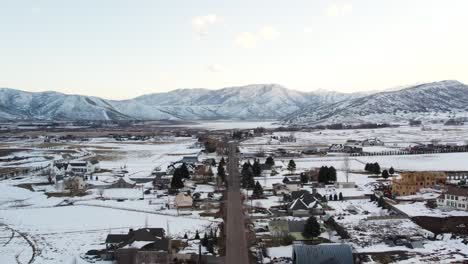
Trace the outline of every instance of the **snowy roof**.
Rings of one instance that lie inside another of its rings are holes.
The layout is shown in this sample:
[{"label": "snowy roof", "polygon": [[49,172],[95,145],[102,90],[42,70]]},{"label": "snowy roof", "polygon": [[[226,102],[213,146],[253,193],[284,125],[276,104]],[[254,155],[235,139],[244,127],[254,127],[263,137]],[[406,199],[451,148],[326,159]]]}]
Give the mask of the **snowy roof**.
[{"label": "snowy roof", "polygon": [[314,260],[314,263],[323,263],[346,264],[350,264],[354,263],[353,257],[352,250],[351,246],[346,244],[321,244],[319,245],[297,245],[293,246],[293,259],[294,263],[300,264],[304,264],[311,263],[311,260]]}]

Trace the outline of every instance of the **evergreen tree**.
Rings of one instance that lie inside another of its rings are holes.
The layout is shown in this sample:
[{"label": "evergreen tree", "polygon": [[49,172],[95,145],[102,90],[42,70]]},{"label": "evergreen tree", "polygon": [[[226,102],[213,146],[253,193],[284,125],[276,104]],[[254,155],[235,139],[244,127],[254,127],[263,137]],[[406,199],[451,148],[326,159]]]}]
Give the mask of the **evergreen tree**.
[{"label": "evergreen tree", "polygon": [[339,195],[339,200],[342,201],[344,199],[343,196],[342,192],[340,192]]},{"label": "evergreen tree", "polygon": [[200,239],[199,233],[197,229],[196,232],[194,239]]},{"label": "evergreen tree", "polygon": [[333,201],[333,195],[331,193],[329,196],[329,201]]},{"label": "evergreen tree", "polygon": [[184,235],[184,239],[188,239],[188,236],[186,232]]},{"label": "evergreen tree", "polygon": [[389,172],[387,170],[383,170],[382,172],[382,176],[385,180],[386,179],[389,177]]},{"label": "evergreen tree", "polygon": [[184,184],[182,180],[182,176],[180,168],[178,168],[174,170],[174,173],[171,182],[171,188],[175,189],[179,189],[184,187]]},{"label": "evergreen tree", "polygon": [[337,177],[336,169],[332,166],[328,168],[327,175],[327,183],[330,182],[335,182]]},{"label": "evergreen tree", "polygon": [[218,177],[220,177],[224,183],[226,176],[226,172],[224,167],[221,162],[220,162],[218,166],[217,171]]},{"label": "evergreen tree", "polygon": [[321,233],[319,224],[314,216],[312,216],[308,218],[305,224],[302,234],[304,237],[309,238],[318,237],[320,234]]},{"label": "evergreen tree", "polygon": [[254,162],[252,166],[253,173],[255,177],[257,177],[261,175],[261,167],[258,159],[254,160]]},{"label": "evergreen tree", "polygon": [[281,181],[286,184],[286,183],[290,182],[289,178],[285,177],[283,177],[285,178]]},{"label": "evergreen tree", "polygon": [[301,182],[304,184],[308,182],[309,181],[309,177],[304,173],[301,173],[300,178]]},{"label": "evergreen tree", "polygon": [[287,169],[291,172],[289,173],[293,173],[296,169],[296,165],[294,161],[294,160],[291,159],[288,164],[288,165]]},{"label": "evergreen tree", "polygon": [[337,201],[338,199],[338,197],[336,193],[335,192],[333,199],[334,197],[334,201]]},{"label": "evergreen tree", "polygon": [[265,162],[265,164],[269,165],[271,167],[275,165],[275,163],[273,157],[269,156],[269,158],[268,156]]},{"label": "evergreen tree", "polygon": [[248,189],[253,188],[255,185],[254,177],[252,169],[250,165],[248,167],[247,165],[245,171],[243,168],[241,175],[242,173],[242,180],[241,178],[242,187]]},{"label": "evergreen tree", "polygon": [[263,194],[263,189],[260,183],[257,181],[255,184],[253,191],[254,196],[259,197],[261,197]]},{"label": "evergreen tree", "polygon": [[394,169],[392,166],[389,170],[389,174],[392,175],[395,173]]},{"label": "evergreen tree", "polygon": [[365,171],[369,172],[370,170],[370,164],[368,163],[366,163],[365,167]]},{"label": "evergreen tree", "polygon": [[377,162],[373,164],[373,173],[376,174],[380,174],[381,172],[380,166]]},{"label": "evergreen tree", "polygon": [[207,246],[208,242],[208,238],[206,233],[205,231],[204,236],[201,241],[201,245],[205,247]]},{"label": "evergreen tree", "polygon": [[324,166],[322,166],[319,171],[318,182],[323,183],[329,182],[328,181],[328,167]]},{"label": "evergreen tree", "polygon": [[180,168],[180,172],[183,179],[184,178],[189,179],[190,178],[190,174],[187,166],[185,163],[183,163]]}]

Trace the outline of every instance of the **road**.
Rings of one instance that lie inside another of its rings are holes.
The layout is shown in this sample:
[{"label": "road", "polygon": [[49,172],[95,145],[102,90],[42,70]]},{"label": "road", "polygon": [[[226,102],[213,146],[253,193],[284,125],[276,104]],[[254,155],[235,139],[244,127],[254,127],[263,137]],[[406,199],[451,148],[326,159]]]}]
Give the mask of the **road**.
[{"label": "road", "polygon": [[228,184],[227,191],[227,207],[226,234],[227,238],[226,247],[226,256],[225,260],[226,264],[238,264],[249,263],[248,252],[245,231],[245,222],[242,202],[240,190],[239,159],[236,151],[237,147],[237,143],[229,143],[229,157],[227,167],[228,176],[227,180]]}]

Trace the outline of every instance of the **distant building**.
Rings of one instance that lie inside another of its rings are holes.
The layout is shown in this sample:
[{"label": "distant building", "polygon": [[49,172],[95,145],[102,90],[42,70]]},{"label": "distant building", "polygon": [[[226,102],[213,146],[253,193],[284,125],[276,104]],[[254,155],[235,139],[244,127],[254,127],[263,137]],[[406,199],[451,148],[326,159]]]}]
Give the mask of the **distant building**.
[{"label": "distant building", "polygon": [[445,184],[447,177],[445,173],[441,172],[408,172],[400,174],[400,178],[393,179],[392,184],[392,193],[398,196],[414,195],[422,188],[432,188],[436,186]]},{"label": "distant building", "polygon": [[193,198],[189,195],[182,193],[178,193],[175,198],[174,203],[175,208],[180,209],[191,209],[193,205]]},{"label": "distant building", "polygon": [[53,173],[56,175],[62,175],[71,174],[80,175],[91,174],[93,173],[100,168],[98,160],[92,160],[88,161],[84,161],[64,162],[58,162],[53,164]]},{"label": "distant building", "polygon": [[462,186],[451,185],[447,185],[446,188],[441,195],[437,200],[437,204],[439,207],[443,207],[452,209],[468,211],[468,187]]},{"label": "distant building", "polygon": [[120,177],[119,179],[110,185],[110,188],[134,188],[136,184],[136,182],[132,180],[127,177]]},{"label": "distant building", "polygon": [[362,146],[384,146],[384,142],[383,142],[380,140],[376,138],[369,138],[371,139],[367,139],[363,141],[362,142]]},{"label": "distant building", "polygon": [[199,162],[198,157],[197,155],[193,155],[189,156],[184,156],[180,162],[188,164],[195,164]]}]

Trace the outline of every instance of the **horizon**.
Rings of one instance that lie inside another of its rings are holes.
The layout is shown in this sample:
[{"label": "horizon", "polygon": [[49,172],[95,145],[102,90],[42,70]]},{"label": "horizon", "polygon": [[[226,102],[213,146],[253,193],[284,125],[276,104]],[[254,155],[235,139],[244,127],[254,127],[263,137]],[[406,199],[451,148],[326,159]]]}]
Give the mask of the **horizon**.
[{"label": "horizon", "polygon": [[464,27],[468,22],[464,12],[468,7],[468,2],[459,0],[449,2],[420,0],[410,2],[401,0],[381,3],[363,1],[300,1],[292,3],[269,1],[216,3],[206,0],[194,3],[178,1],[164,2],[143,0],[138,2],[105,0],[97,2],[89,0],[70,3],[54,0],[41,2],[27,1],[5,3],[0,12],[0,30],[4,39],[0,43],[0,87],[17,87],[30,92],[49,90],[70,94],[84,94],[116,100],[120,100],[150,93],[159,93],[186,87],[203,87],[207,89],[216,89],[248,83],[277,83],[304,92],[320,89],[347,93],[378,90],[408,84],[447,79],[455,79],[468,84],[468,76],[464,70],[468,67],[468,55],[464,50],[468,43]]}]

